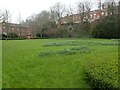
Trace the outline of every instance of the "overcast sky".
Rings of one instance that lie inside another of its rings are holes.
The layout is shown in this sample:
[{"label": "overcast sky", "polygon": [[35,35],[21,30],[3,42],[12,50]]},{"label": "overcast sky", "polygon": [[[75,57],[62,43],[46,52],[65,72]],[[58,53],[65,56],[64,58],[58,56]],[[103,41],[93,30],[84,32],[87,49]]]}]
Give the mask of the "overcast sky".
[{"label": "overcast sky", "polygon": [[[74,8],[76,8],[75,5],[76,7],[76,2],[81,1],[83,0],[0,0],[0,10],[4,10],[6,9],[10,11],[11,16],[11,20],[12,22],[16,22],[18,21],[19,13],[21,17],[24,21],[28,16],[29,16],[33,14],[36,14],[43,10],[48,10],[49,8],[49,7],[53,6],[56,2],[60,2],[68,6],[69,4],[73,5]],[[100,1],[98,0],[85,0],[88,1]]]},{"label": "overcast sky", "polygon": [[48,10],[49,8],[50,7],[54,5],[55,3],[59,1],[65,4],[71,4],[76,2],[76,0],[0,0],[0,8],[1,10],[5,10],[6,9],[10,11],[12,22],[17,22],[17,18],[19,17],[19,12],[20,14],[20,15],[24,21],[28,16],[29,16],[33,14],[39,13],[40,11],[44,10]]}]

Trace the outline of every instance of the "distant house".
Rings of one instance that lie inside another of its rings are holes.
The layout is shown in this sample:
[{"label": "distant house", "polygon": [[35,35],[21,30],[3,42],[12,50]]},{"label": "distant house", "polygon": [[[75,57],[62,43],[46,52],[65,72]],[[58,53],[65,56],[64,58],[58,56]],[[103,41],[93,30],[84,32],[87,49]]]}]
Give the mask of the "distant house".
[{"label": "distant house", "polygon": [[[86,19],[88,19],[88,21],[92,22],[98,19],[102,16],[108,16],[109,12],[111,15],[113,13],[110,13],[107,8],[103,7],[102,7],[101,11],[99,10],[94,10],[89,12],[89,19],[88,17],[86,13],[85,13],[84,17],[84,21]],[[74,14],[72,15],[68,15],[59,19],[57,23],[58,25],[61,24],[61,25],[65,24],[72,23],[76,24],[81,22],[81,20],[82,14]],[[115,7],[117,8],[113,11],[116,13],[118,13],[118,7]]]},{"label": "distant house", "polygon": [[15,34],[19,37],[24,37],[22,38],[30,39],[32,37],[31,34],[31,28],[28,26],[26,26],[18,24],[10,23],[6,23],[2,22],[1,24],[0,22],[0,34],[7,35],[8,34],[9,36],[10,33],[14,33]]},{"label": "distant house", "polygon": [[[61,23],[62,24],[66,24],[71,22],[76,23],[76,24],[81,22],[81,14],[74,14],[72,15],[68,15],[64,17],[60,18],[62,19],[57,22],[59,23],[57,24]],[[93,10],[95,11],[90,11],[89,13],[89,21],[91,22],[95,21],[95,20],[100,18],[100,12],[99,14],[100,11],[98,10]],[[101,15],[102,16],[107,16],[107,11],[101,11]],[[84,19],[88,18],[86,15],[84,18]],[[60,21],[62,22],[58,22]]]}]

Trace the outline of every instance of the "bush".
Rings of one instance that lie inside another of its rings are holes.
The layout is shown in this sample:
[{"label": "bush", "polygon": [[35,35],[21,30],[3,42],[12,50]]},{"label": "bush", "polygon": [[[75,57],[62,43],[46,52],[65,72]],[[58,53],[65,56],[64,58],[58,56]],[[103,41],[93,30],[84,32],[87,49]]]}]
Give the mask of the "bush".
[{"label": "bush", "polygon": [[98,38],[109,38],[107,39],[112,38],[120,38],[120,35],[118,34],[120,34],[118,30],[118,23],[115,17],[116,16],[111,16],[113,15],[109,16],[109,17],[110,18],[106,17],[102,19],[100,20],[102,21],[95,21],[95,23],[97,23],[93,28],[91,33],[93,37]]},{"label": "bush", "polygon": [[118,79],[119,81],[118,74],[119,74],[118,71],[118,60],[112,60],[108,59],[106,60],[102,60],[102,58],[98,59],[100,60],[93,60],[89,62],[89,65],[88,63],[85,67],[84,65],[84,70],[86,77],[87,82],[89,83],[95,88],[111,89],[117,88],[119,87],[119,83]]},{"label": "bush", "polygon": [[14,33],[10,33],[9,32],[8,37],[13,38],[17,38],[18,36],[18,35]]}]

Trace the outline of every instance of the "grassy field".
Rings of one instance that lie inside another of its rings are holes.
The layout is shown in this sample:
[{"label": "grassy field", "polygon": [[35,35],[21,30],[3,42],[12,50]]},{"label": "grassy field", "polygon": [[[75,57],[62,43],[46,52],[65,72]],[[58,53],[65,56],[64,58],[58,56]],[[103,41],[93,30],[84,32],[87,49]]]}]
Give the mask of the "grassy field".
[{"label": "grassy field", "polygon": [[2,87],[2,41],[0,41],[0,90]]},{"label": "grassy field", "polygon": [[109,61],[114,59],[117,60],[118,58],[118,41],[116,40],[108,39],[110,40],[104,39],[43,39],[39,40],[13,40],[3,41],[2,48],[3,49],[2,53],[3,60],[2,58],[3,75],[2,80],[3,78],[2,86],[3,84],[3,88],[54,88],[89,88],[90,86],[85,80],[84,67],[88,65],[91,60],[98,60],[100,59],[104,61],[109,59]]}]

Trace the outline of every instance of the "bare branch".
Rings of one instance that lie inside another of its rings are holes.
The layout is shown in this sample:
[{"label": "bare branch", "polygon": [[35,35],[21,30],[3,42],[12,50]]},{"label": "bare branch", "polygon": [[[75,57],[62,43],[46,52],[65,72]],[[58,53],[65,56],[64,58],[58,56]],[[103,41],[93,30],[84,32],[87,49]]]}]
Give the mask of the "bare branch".
[{"label": "bare branch", "polygon": [[0,20],[3,21],[8,22],[6,23],[10,22],[10,12],[7,10],[2,11],[4,12],[0,12]]}]

